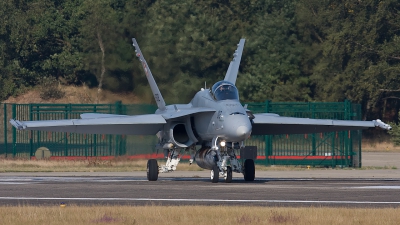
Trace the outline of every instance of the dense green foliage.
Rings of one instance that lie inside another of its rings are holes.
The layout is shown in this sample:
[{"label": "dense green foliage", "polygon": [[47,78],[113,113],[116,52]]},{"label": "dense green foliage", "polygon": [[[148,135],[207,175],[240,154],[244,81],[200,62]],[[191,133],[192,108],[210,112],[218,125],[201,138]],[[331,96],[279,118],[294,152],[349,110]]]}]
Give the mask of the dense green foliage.
[{"label": "dense green foliage", "polygon": [[246,38],[245,48],[237,84],[243,101],[342,101],[346,99],[362,104],[366,116],[395,115],[399,109],[400,59],[400,2],[396,0],[367,0],[363,1],[345,0],[239,0],[233,1],[221,0],[59,0],[2,0],[0,6],[0,100],[20,93],[29,88],[39,84],[44,77],[53,77],[66,84],[84,84],[94,87],[100,86],[110,90],[124,92],[131,91],[147,100],[151,99],[146,79],[134,54],[131,38],[137,39],[167,102],[186,102],[206,81],[208,86],[223,78],[239,39]]},{"label": "dense green foliage", "polygon": [[395,146],[400,146],[400,126],[398,124],[394,123],[390,123],[391,127],[392,125],[392,130],[388,131],[389,135],[390,135],[390,139]]}]

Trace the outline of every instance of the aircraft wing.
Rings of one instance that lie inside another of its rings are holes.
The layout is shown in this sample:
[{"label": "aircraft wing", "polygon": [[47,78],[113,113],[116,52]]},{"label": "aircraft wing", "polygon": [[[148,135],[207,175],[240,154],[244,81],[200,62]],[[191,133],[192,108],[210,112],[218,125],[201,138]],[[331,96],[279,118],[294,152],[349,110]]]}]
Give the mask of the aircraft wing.
[{"label": "aircraft wing", "polygon": [[267,113],[263,114],[254,114],[253,124],[252,129],[252,135],[267,135],[290,134],[300,134],[311,133],[330,132],[365,129],[378,126],[384,129],[390,130],[392,126],[386,124],[379,120],[367,121],[336,120],[322,119],[299,118],[291,117],[282,117],[276,114],[270,114]]},{"label": "aircraft wing", "polygon": [[104,114],[109,116],[107,117],[98,117],[94,114],[87,114],[87,117],[83,116],[82,119],[60,120],[25,121],[20,121],[12,119],[10,122],[13,126],[19,130],[37,130],[42,131],[65,132],[91,134],[115,134],[138,135],[155,135],[160,130],[161,130],[166,121],[161,115],[155,114],[139,115],[131,116],[117,115],[113,116],[109,114]]}]

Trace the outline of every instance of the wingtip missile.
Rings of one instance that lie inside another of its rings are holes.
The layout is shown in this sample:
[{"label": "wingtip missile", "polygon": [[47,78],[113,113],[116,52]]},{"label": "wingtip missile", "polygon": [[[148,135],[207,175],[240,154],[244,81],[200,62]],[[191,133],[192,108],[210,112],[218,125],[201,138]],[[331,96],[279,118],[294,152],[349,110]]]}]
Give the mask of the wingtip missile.
[{"label": "wingtip missile", "polygon": [[15,127],[17,130],[21,130],[26,129],[26,126],[24,124],[17,120],[13,119],[12,119],[9,121],[11,125]]},{"label": "wingtip missile", "polygon": [[375,120],[374,119],[374,123],[376,127],[379,127],[386,130],[391,130],[392,128],[390,125],[383,122],[379,119]]}]

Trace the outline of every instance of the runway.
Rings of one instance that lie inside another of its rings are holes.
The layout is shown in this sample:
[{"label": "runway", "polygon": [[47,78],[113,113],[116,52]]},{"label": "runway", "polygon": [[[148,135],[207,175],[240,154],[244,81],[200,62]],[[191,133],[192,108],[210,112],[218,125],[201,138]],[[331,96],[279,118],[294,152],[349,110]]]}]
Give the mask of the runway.
[{"label": "runway", "polygon": [[[208,177],[208,171],[201,172],[182,172],[166,174],[161,174],[158,181],[154,182],[146,181],[145,172],[121,173],[101,173],[88,175],[84,173],[39,173],[32,177],[28,173],[14,174],[0,174],[0,205],[58,205],[62,202],[77,205],[113,205],[117,204],[132,205],[251,205],[276,206],[338,206],[361,207],[400,207],[400,178],[354,178],[306,177],[297,177],[276,178],[269,176],[269,171],[257,172],[256,182],[245,182],[239,174],[235,175],[232,183],[224,183],[222,179],[216,184],[211,183]],[[280,173],[291,174],[298,171],[285,171]]]}]

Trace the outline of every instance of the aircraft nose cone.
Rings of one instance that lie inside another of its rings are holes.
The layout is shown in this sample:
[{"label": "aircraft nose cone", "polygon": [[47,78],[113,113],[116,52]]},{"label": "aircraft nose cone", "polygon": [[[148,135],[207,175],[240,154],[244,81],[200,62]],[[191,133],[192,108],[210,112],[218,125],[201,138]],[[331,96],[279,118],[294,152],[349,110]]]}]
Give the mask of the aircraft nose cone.
[{"label": "aircraft nose cone", "polygon": [[250,136],[251,130],[249,127],[245,126],[239,126],[236,131],[236,134],[240,137],[246,137],[246,138]]}]

